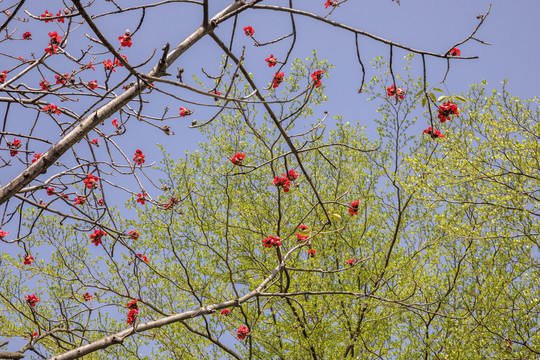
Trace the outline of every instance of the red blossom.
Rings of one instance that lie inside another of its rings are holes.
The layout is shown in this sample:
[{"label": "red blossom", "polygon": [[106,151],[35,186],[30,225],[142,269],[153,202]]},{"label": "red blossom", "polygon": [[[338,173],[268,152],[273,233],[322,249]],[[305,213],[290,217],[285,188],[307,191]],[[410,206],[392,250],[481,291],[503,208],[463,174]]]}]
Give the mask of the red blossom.
[{"label": "red blossom", "polygon": [[10,154],[12,157],[18,154],[17,148],[18,150],[21,146],[21,141],[15,138],[14,138],[13,142],[7,142],[7,144],[10,149]]},{"label": "red blossom", "polygon": [[243,160],[246,155],[245,153],[241,153],[239,152],[235,154],[230,160],[233,164],[237,165],[241,165]]},{"label": "red blossom", "polygon": [[46,23],[50,22],[49,21],[53,22],[55,20],[52,20],[48,19],[53,17],[53,14],[48,12],[48,10],[45,10],[45,14],[41,14],[41,18],[44,18]]},{"label": "red blossom", "polygon": [[63,37],[58,35],[57,31],[53,31],[55,32],[49,32],[48,34],[50,37],[50,43],[53,44],[60,44],[62,38]]},{"label": "red blossom", "polygon": [[24,265],[31,265],[31,264],[34,260],[34,258],[30,255],[26,255],[24,258]]},{"label": "red blossom", "polygon": [[95,246],[97,246],[100,244],[102,244],[102,237],[108,234],[99,229],[95,229],[94,232],[95,233],[90,234],[91,242],[94,243]]},{"label": "red blossom", "polygon": [[289,192],[290,188],[290,182],[288,178],[284,175],[280,177],[278,176],[276,176],[272,182],[275,185],[279,188],[279,187],[283,187],[283,191],[286,193]]},{"label": "red blossom", "polygon": [[99,139],[92,139],[92,144],[99,146]]},{"label": "red blossom", "polygon": [[358,214],[359,206],[360,201],[358,200],[350,203],[350,208],[348,210],[352,217],[353,216]]},{"label": "red blossom", "polygon": [[91,295],[87,292],[84,294],[83,295],[84,301],[88,301],[92,300],[93,296]]},{"label": "red blossom", "polygon": [[137,317],[138,313],[138,310],[132,309],[128,312],[127,317],[127,323],[130,325],[132,325],[135,321]]},{"label": "red blossom", "polygon": [[284,74],[283,72],[281,73],[276,72],[272,81],[273,85],[272,84],[273,88],[277,88],[284,80]]},{"label": "red blossom", "polygon": [[307,235],[303,235],[299,233],[296,233],[297,239],[297,240],[301,242],[305,241],[310,237]]},{"label": "red blossom", "polygon": [[36,333],[35,331],[32,335],[32,337],[37,337],[38,335],[37,331]]},{"label": "red blossom", "polygon": [[9,232],[5,232],[0,229],[0,239],[2,239],[9,234]]},{"label": "red blossom", "polygon": [[193,112],[194,111],[181,107],[179,108],[180,112],[180,116],[183,117],[191,115]]},{"label": "red blossom", "polygon": [[425,134],[426,134],[430,135],[433,139],[438,138],[444,138],[444,136],[439,130],[433,129],[431,126],[429,127],[422,132]]},{"label": "red blossom", "polygon": [[98,185],[99,177],[95,176],[91,175],[93,174],[88,174],[87,179],[84,179],[83,181],[88,189],[94,189],[98,187]]},{"label": "red blossom", "polygon": [[315,257],[315,255],[317,251],[316,249],[308,249],[307,252],[308,256],[311,257]]},{"label": "red blossom", "polygon": [[351,265],[357,260],[354,258],[352,259],[350,259],[346,261],[346,264]]},{"label": "red blossom", "polygon": [[309,227],[305,225],[300,225],[298,228],[303,231],[305,231],[309,229]]},{"label": "red blossom", "polygon": [[118,121],[116,118],[112,120],[112,125],[116,127],[117,129],[118,127]]},{"label": "red blossom", "polygon": [[215,89],[212,93],[216,95],[221,95],[221,91],[215,91]]},{"label": "red blossom", "polygon": [[45,48],[45,52],[49,53],[50,55],[55,54],[56,54],[58,49],[58,45],[49,43],[47,48]]},{"label": "red blossom", "polygon": [[41,153],[37,153],[33,155],[32,163],[34,163],[36,161],[40,158],[41,158],[43,154]]},{"label": "red blossom", "polygon": [[93,80],[95,81],[90,81],[88,82],[88,86],[93,90],[94,90],[98,87],[97,82],[97,80]]},{"label": "red blossom", "polygon": [[50,83],[44,79],[38,84],[41,86],[42,90],[49,90],[50,86]]},{"label": "red blossom", "polygon": [[439,106],[438,113],[438,117],[443,124],[446,120],[449,120],[452,115],[459,117],[459,110],[456,104],[454,104],[449,101]]},{"label": "red blossom", "polygon": [[135,299],[126,304],[126,307],[133,310],[139,310],[138,303],[137,305],[138,299]]},{"label": "red blossom", "polygon": [[116,70],[112,61],[111,60],[111,59],[106,60],[108,61],[103,62],[104,68],[106,70],[111,70],[115,72],[116,72]]},{"label": "red blossom", "polygon": [[221,315],[225,315],[225,316],[229,315],[229,314],[231,310],[226,308],[227,309],[223,309],[220,313]]},{"label": "red blossom", "polygon": [[105,203],[103,198],[99,198],[97,202],[99,206],[103,206]]},{"label": "red blossom", "polygon": [[47,195],[51,196],[54,195],[54,189],[53,187],[49,187],[48,189],[47,187]]},{"label": "red blossom", "polygon": [[0,73],[0,83],[4,83],[7,77],[7,70],[4,70],[4,71]]},{"label": "red blossom", "polygon": [[399,88],[397,88],[397,92],[395,89],[393,84],[392,86],[388,87],[387,90],[387,95],[390,96],[396,96],[396,98],[403,99],[404,99],[404,96],[405,92],[403,89]]},{"label": "red blossom", "polygon": [[294,169],[291,169],[287,174],[287,178],[291,181],[295,181],[300,175],[296,173],[295,173]]},{"label": "red blossom", "polygon": [[137,255],[137,259],[138,258],[146,263],[149,263],[149,261],[146,256],[147,255],[144,255],[139,253],[135,255]]},{"label": "red blossom", "polygon": [[43,108],[42,111],[46,113],[51,114],[56,113],[57,115],[61,114],[61,113],[57,106],[51,103]]},{"label": "red blossom", "polygon": [[339,4],[337,3],[339,2],[331,0],[327,0],[325,4],[325,9],[326,9],[331,6],[335,7]]},{"label": "red blossom", "polygon": [[281,246],[281,242],[279,237],[269,236],[261,241],[263,242],[263,243],[265,247],[271,248],[273,246],[277,247]]},{"label": "red blossom", "polygon": [[137,163],[137,165],[142,165],[145,161],[145,156],[140,149],[137,149],[134,155],[133,161]]},{"label": "red blossom", "polygon": [[461,52],[459,48],[452,48],[454,49],[450,50],[449,54],[452,56],[460,56],[461,54]]},{"label": "red blossom", "polygon": [[243,28],[244,31],[246,36],[253,36],[254,32],[254,29],[250,26],[248,26]]},{"label": "red blossom", "polygon": [[118,39],[121,43],[121,46],[124,47],[131,47],[132,45],[131,35],[129,30],[126,30],[124,35],[118,37]]},{"label": "red blossom", "polygon": [[140,203],[142,204],[140,205],[144,205],[146,200],[146,193],[140,194],[142,193],[138,193],[137,195],[138,197],[136,201]]},{"label": "red blossom", "polygon": [[60,17],[64,14],[62,14],[62,10],[58,10],[60,11],[55,15],[60,18],[57,19],[58,23],[59,22],[65,23],[65,21],[63,17]]},{"label": "red blossom", "polygon": [[265,59],[265,60],[268,64],[269,68],[270,67],[276,66],[277,62],[277,60],[273,55],[272,53],[270,56],[270,57]]},{"label": "red blossom", "polygon": [[60,196],[65,199],[69,199],[69,196],[67,194],[63,193],[61,193]]},{"label": "red blossom", "polygon": [[77,196],[74,200],[74,205],[84,204],[86,200],[86,198],[81,196]]},{"label": "red blossom", "polygon": [[[124,65],[120,62],[118,58],[116,58],[113,65],[116,67],[116,66],[123,67]],[[122,56],[127,63],[127,57],[126,55],[122,55]]]},{"label": "red blossom", "polygon": [[30,32],[26,32],[22,34],[23,38],[23,39],[27,40],[31,39],[32,34]]},{"label": "red blossom", "polygon": [[237,331],[237,335],[239,339],[245,339],[246,337],[249,333],[249,329],[245,326],[240,326]]},{"label": "red blossom", "polygon": [[55,75],[56,83],[57,84],[61,84],[65,85],[66,81],[69,80],[69,74],[62,74],[60,75]]},{"label": "red blossom", "polygon": [[321,80],[324,73],[324,71],[322,70],[318,70],[311,74],[314,86],[317,88],[321,85]]},{"label": "red blossom", "polygon": [[41,300],[34,294],[30,295],[26,295],[25,297],[27,302],[31,307],[35,307],[35,305]]},{"label": "red blossom", "polygon": [[88,65],[84,65],[80,67],[82,70],[91,69],[95,71],[95,69],[93,65],[92,66],[92,61],[90,61]]},{"label": "red blossom", "polygon": [[138,240],[140,235],[139,234],[137,231],[138,230],[132,230],[128,232],[130,239],[134,240]]}]

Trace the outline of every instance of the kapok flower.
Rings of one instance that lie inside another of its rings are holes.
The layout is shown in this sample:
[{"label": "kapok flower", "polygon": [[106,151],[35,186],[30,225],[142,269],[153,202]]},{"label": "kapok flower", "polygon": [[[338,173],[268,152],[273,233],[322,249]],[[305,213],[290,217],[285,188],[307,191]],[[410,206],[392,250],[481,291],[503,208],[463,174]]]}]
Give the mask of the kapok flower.
[{"label": "kapok flower", "polygon": [[147,256],[139,253],[135,255],[137,255],[137,259],[138,258],[146,263],[149,263],[149,259],[148,261]]},{"label": "kapok flower", "polygon": [[300,242],[306,241],[309,237],[308,235],[303,235],[299,233],[296,233],[297,239]]},{"label": "kapok flower", "polygon": [[350,203],[350,208],[348,210],[352,217],[353,216],[358,214],[359,206],[359,200],[355,201]]},{"label": "kapok flower", "polygon": [[136,299],[134,300],[133,300],[126,305],[130,310],[127,315],[127,323],[130,325],[132,325],[135,321],[137,317],[139,308],[137,304],[137,299]]},{"label": "kapok flower", "polygon": [[346,264],[351,265],[357,260],[354,258],[352,259],[350,259],[346,261]]},{"label": "kapok flower", "polygon": [[237,165],[241,165],[243,160],[246,155],[245,153],[241,153],[239,152],[235,154],[230,160],[233,164]]},{"label": "kapok flower", "polygon": [[50,83],[44,79],[38,84],[41,86],[42,90],[49,90],[50,86]]},{"label": "kapok flower", "polygon": [[7,77],[7,70],[4,70],[4,71],[0,73],[0,83],[4,83]]},{"label": "kapok flower", "polygon": [[27,302],[31,307],[35,307],[35,305],[41,300],[34,294],[30,295],[26,295],[25,297]]},{"label": "kapok flower", "polygon": [[7,144],[10,149],[10,154],[12,157],[18,154],[17,148],[18,150],[21,146],[21,141],[15,138],[14,138],[13,142],[8,142]]},{"label": "kapok flower", "polygon": [[244,326],[240,326],[237,331],[237,335],[239,339],[245,339],[248,334],[249,334],[249,330],[248,328]]},{"label": "kapok flower", "polygon": [[97,82],[97,80],[93,80],[95,81],[90,81],[88,82],[88,86],[93,90],[94,90],[98,87]]},{"label": "kapok flower", "polygon": [[424,130],[423,133],[426,134],[430,135],[433,139],[438,138],[444,138],[444,135],[438,130],[434,129],[433,130],[431,126],[429,128]]},{"label": "kapok flower", "polygon": [[283,72],[281,73],[276,72],[272,81],[273,85],[272,84],[273,88],[277,88],[284,80],[284,74]]},{"label": "kapok flower", "polygon": [[95,71],[95,69],[93,65],[92,66],[92,61],[90,61],[88,65],[84,65],[80,67],[82,70],[91,69],[94,71]]},{"label": "kapok flower", "polygon": [[324,71],[322,70],[318,70],[311,74],[314,86],[317,88],[321,85],[321,80],[324,73]]},{"label": "kapok flower", "polygon": [[99,198],[97,202],[99,206],[104,206],[105,204],[104,200],[103,198]]},{"label": "kapok flower", "polygon": [[116,127],[117,129],[118,127],[118,121],[116,118],[112,120],[112,125]]},{"label": "kapok flower", "polygon": [[87,292],[84,294],[83,295],[84,301],[87,301],[85,302],[92,300],[93,296],[91,295]]},{"label": "kapok flower", "polygon": [[31,265],[31,264],[34,260],[34,258],[30,255],[26,255],[24,258],[24,265]]},{"label": "kapok flower", "polygon": [[300,225],[298,228],[303,231],[305,231],[309,229],[309,227],[305,225]]},{"label": "kapok flower", "polygon": [[138,303],[137,305],[138,299],[135,299],[126,304],[126,307],[130,309],[139,310]]},{"label": "kapok flower", "polygon": [[41,158],[43,154],[41,153],[37,153],[33,155],[32,163],[34,163],[36,161],[40,158]]},{"label": "kapok flower", "polygon": [[57,84],[61,84],[65,85],[66,81],[69,80],[69,74],[62,74],[60,75],[55,75],[56,83]]},{"label": "kapok flower", "polygon": [[[116,58],[113,65],[116,67],[116,66],[123,67],[124,65],[120,62],[118,58]],[[127,63],[128,59],[127,61],[127,56],[125,55],[121,55]]]},{"label": "kapok flower", "polygon": [[68,200],[69,198],[69,196],[67,194],[63,193],[62,193],[59,195],[63,198]]},{"label": "kapok flower", "polygon": [[140,235],[139,234],[137,231],[138,230],[132,230],[128,232],[130,239],[134,240],[138,240]]},{"label": "kapok flower", "polygon": [[56,44],[56,45],[60,44],[61,40],[62,40],[62,36],[59,36],[57,32],[58,31],[53,31],[55,32],[49,32],[48,34],[50,37],[50,43],[52,44]]},{"label": "kapok flower", "polygon": [[134,155],[133,161],[137,163],[137,165],[142,165],[145,161],[145,156],[140,149],[137,149]]},{"label": "kapok flower", "polygon": [[397,88],[397,92],[395,89],[393,84],[392,86],[388,87],[387,90],[387,95],[390,96],[396,96],[396,98],[403,99],[404,97],[405,92],[403,89],[399,88]]},{"label": "kapok flower", "polygon": [[99,139],[92,139],[91,143],[95,145],[99,146]]},{"label": "kapok flower", "polygon": [[139,193],[137,194],[138,198],[136,201],[140,203],[142,204],[140,205],[144,205],[146,200],[146,193],[140,194],[142,193]]},{"label": "kapok flower", "polygon": [[51,196],[54,195],[54,189],[53,187],[49,187],[48,189],[47,187],[47,195]]},{"label": "kapok flower", "polygon": [[272,182],[272,183],[278,187],[283,187],[283,191],[286,193],[289,192],[290,188],[290,182],[288,178],[284,175],[282,177],[276,176]]},{"label": "kapok flower", "polygon": [[86,200],[86,198],[81,196],[77,196],[74,200],[74,205],[84,204]]},{"label": "kapok flower", "polygon": [[450,50],[449,55],[454,56],[460,56],[461,54],[461,52],[459,48],[452,48],[454,49]]},{"label": "kapok flower", "polygon": [[459,117],[459,110],[456,104],[454,104],[449,101],[439,106],[438,113],[438,117],[443,124],[446,120],[449,120],[452,115]]},{"label": "kapok flower", "polygon": [[244,31],[246,36],[251,36],[249,37],[253,36],[254,33],[254,29],[250,26],[248,26],[243,28]]},{"label": "kapok flower", "polygon": [[270,58],[266,58],[265,60],[268,64],[269,68],[270,67],[276,66],[277,62],[277,60],[273,55],[272,53],[269,57]]},{"label": "kapok flower", "polygon": [[65,23],[65,21],[63,17],[59,17],[63,15],[61,10],[55,15],[60,18],[57,19],[57,20],[60,24],[60,22]]},{"label": "kapok flower", "polygon": [[194,111],[181,107],[179,108],[180,112],[180,116],[183,117],[191,115],[193,112]]},{"label": "kapok flower", "polygon": [[48,114],[51,114],[56,113],[57,115],[61,114],[61,113],[57,106],[51,103],[43,108],[42,111]]},{"label": "kapok flower", "polygon": [[317,251],[316,249],[308,249],[307,251],[308,257],[315,257],[315,255]]},{"label": "kapok flower", "polygon": [[41,18],[45,19],[45,21],[47,24],[50,20],[52,22],[55,21],[48,18],[52,18],[54,16],[53,14],[48,12],[48,9],[47,11],[46,9],[45,14],[41,14]]},{"label": "kapok flower", "polygon": [[58,49],[58,45],[53,44],[49,43],[47,48],[45,48],[45,52],[49,53],[50,55],[55,54],[56,54]]},{"label": "kapok flower", "polygon": [[229,314],[231,310],[227,308],[225,309],[223,309],[220,313],[221,315],[225,315],[225,316],[229,315]]},{"label": "kapok flower", "polygon": [[106,60],[108,61],[103,62],[104,68],[106,70],[111,70],[115,72],[116,72],[116,70],[112,61],[111,60],[111,59]]},{"label": "kapok flower", "polygon": [[295,181],[300,175],[296,173],[295,173],[294,169],[291,169],[286,175],[289,180],[291,181]]},{"label": "kapok flower", "polygon": [[30,32],[26,32],[22,34],[23,38],[23,39],[27,40],[31,39],[32,34]]},{"label": "kapok flower", "polygon": [[339,2],[331,0],[327,0],[325,4],[325,9],[326,9],[331,6],[337,7],[338,3]]},{"label": "kapok flower", "polygon": [[9,232],[5,232],[0,229],[0,239],[2,239],[6,236],[9,235]]},{"label": "kapok flower", "polygon": [[279,237],[269,236],[261,241],[263,242],[263,243],[265,247],[271,248],[272,246],[279,247],[281,244],[280,238]]},{"label": "kapok flower", "polygon": [[118,37],[118,39],[121,43],[121,46],[124,47],[131,47],[132,45],[131,35],[129,30],[126,29],[125,34],[121,36]]},{"label": "kapok flower", "polygon": [[38,333],[36,332],[35,331],[32,335],[33,338],[38,336]]},{"label": "kapok flower", "polygon": [[100,244],[102,244],[102,237],[108,234],[105,233],[105,232],[99,229],[95,229],[93,234],[90,234],[91,242],[94,243],[95,246],[97,246]]},{"label": "kapok flower", "polygon": [[87,179],[84,179],[83,181],[88,189],[94,189],[98,187],[98,185],[99,177],[95,176],[91,175],[93,174],[88,174]]}]

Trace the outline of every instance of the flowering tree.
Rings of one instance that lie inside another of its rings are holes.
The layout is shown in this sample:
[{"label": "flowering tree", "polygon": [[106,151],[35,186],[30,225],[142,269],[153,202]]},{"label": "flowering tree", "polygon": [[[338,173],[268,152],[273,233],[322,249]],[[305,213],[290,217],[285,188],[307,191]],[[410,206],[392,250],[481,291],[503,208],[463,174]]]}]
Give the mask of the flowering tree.
[{"label": "flowering tree", "polygon": [[[0,276],[1,335],[10,349],[0,351],[0,358],[22,358],[32,352],[41,358],[66,359],[88,356],[119,358],[145,357],[326,359],[337,358],[468,358],[480,353],[489,358],[508,350],[527,356],[537,353],[535,288],[530,279],[537,264],[530,257],[536,234],[532,221],[536,215],[533,178],[514,171],[515,180],[501,185],[492,171],[514,163],[507,157],[491,164],[483,162],[474,124],[462,120],[470,103],[471,120],[483,112],[480,87],[467,98],[449,94],[436,97],[437,88],[429,88],[425,77],[428,58],[468,60],[457,47],[472,39],[490,11],[480,17],[470,35],[441,53],[414,49],[329,19],[344,1],[321,2],[315,14],[289,6],[266,5],[261,1],[235,1],[210,19],[208,1],[166,1],[126,7],[74,0],[65,10],[39,13],[23,12],[24,0],[7,8],[2,30],[26,21],[57,26],[36,49],[37,56],[29,60],[4,50],[12,64],[0,74],[5,114],[1,135],[2,183],[0,198],[3,210],[0,233],[3,249]],[[336,129],[325,134],[326,114],[304,128],[297,123],[315,117],[317,106],[325,101],[324,82],[332,66],[314,55],[306,60],[293,59],[297,17],[307,17],[354,34],[358,64],[364,75],[359,81],[359,92],[382,102],[379,139],[370,141],[361,129],[337,119]],[[201,7],[202,25],[175,45],[163,43],[161,51],[138,64],[127,58],[126,50],[136,48],[147,15],[170,5],[179,11],[194,4]],[[169,120],[194,116],[195,110],[207,114],[205,121],[190,123],[209,139],[199,151],[174,160],[165,146],[161,159],[150,159],[140,143],[141,135],[128,132],[143,123],[172,136]],[[223,61],[216,59],[217,77],[203,70],[204,80],[189,81],[179,65],[173,78],[170,68],[201,39],[209,39],[223,52]],[[288,18],[291,32],[268,42],[258,38],[256,25],[238,25],[247,10]],[[367,83],[357,41],[362,35],[389,46],[389,62],[375,61],[380,74]],[[424,77],[418,82],[393,73],[394,49],[410,51],[422,59]],[[239,40],[270,49],[264,62],[272,72],[252,75]],[[134,30],[111,35],[104,31],[109,21],[135,13],[140,14]],[[524,128],[524,155],[533,153],[531,122],[518,117],[514,130]],[[422,103],[428,128],[411,136],[414,109]],[[516,218],[530,225],[526,232],[508,225],[502,233],[488,220],[492,216],[511,225]],[[4,43],[33,40],[37,33],[7,31]],[[509,199],[470,197],[487,185]],[[492,257],[516,237],[529,246]],[[150,106],[164,97],[179,108],[174,114]],[[490,105],[511,111],[515,103],[493,96]],[[453,146],[479,152],[472,161],[467,152],[452,152]],[[35,119],[24,126],[11,120],[14,116]],[[271,46],[289,41],[282,55]],[[518,286],[514,273],[502,272],[513,265],[520,275]],[[230,30],[218,32],[218,25],[230,23]],[[534,174],[534,168],[522,168],[524,174]],[[452,188],[443,180],[455,176]],[[504,146],[491,139],[487,146]]]}]

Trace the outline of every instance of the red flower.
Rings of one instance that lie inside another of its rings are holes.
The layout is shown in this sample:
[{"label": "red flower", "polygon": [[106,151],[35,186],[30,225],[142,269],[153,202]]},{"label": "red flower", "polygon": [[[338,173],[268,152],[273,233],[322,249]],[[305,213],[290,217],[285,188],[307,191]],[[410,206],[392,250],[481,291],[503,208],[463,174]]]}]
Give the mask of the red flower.
[{"label": "red flower", "polygon": [[26,32],[22,34],[23,38],[24,39],[26,40],[31,39],[32,34],[30,32]]},{"label": "red flower", "polygon": [[272,246],[279,247],[281,244],[280,239],[279,237],[269,236],[261,241],[263,242],[263,243],[265,247],[271,248]]},{"label": "red flower", "polygon": [[26,295],[25,297],[27,302],[31,307],[35,307],[35,305],[41,300],[34,294],[30,295]]},{"label": "red flower", "polygon": [[62,192],[60,196],[65,199],[69,199],[69,196],[67,194],[63,193]]},{"label": "red flower", "polygon": [[74,200],[74,205],[84,204],[86,200],[86,198],[85,197],[77,196]]},{"label": "red flower", "polygon": [[99,206],[103,206],[105,203],[103,198],[99,198],[97,202]]},{"label": "red flower", "polygon": [[90,189],[94,189],[98,187],[98,183],[99,179],[98,177],[91,175],[93,174],[88,174],[87,179],[84,179],[83,181],[86,185],[86,187]]},{"label": "red flower", "polygon": [[273,83],[273,88],[276,88],[283,82],[284,78],[284,74],[283,72],[281,73],[276,72],[272,81]]},{"label": "red flower", "polygon": [[49,90],[50,87],[50,83],[45,80],[44,78],[39,84],[41,86],[42,90]]},{"label": "red flower", "polygon": [[132,46],[131,35],[129,30],[126,30],[124,35],[118,37],[118,39],[121,43],[121,46],[124,47],[130,47]]},{"label": "red flower", "polygon": [[134,155],[133,161],[134,161],[139,165],[143,164],[145,161],[145,155],[143,155],[142,151],[138,149],[137,149]]},{"label": "red flower", "polygon": [[97,80],[93,80],[95,81],[90,81],[88,82],[88,86],[93,90],[94,90],[98,87],[97,82]]},{"label": "red flower", "polygon": [[90,234],[91,242],[94,243],[95,246],[98,246],[98,244],[102,244],[102,237],[108,234],[106,234],[106,233],[101,230],[97,229],[95,229],[93,234]]},{"label": "red flower", "polygon": [[387,88],[387,95],[390,96],[396,96],[396,98],[403,99],[404,97],[405,92],[403,89],[399,88],[397,88],[397,92],[395,89],[393,84],[392,86]]},{"label": "red flower", "polygon": [[321,80],[324,73],[324,71],[322,70],[318,70],[311,74],[312,79],[314,83],[314,85],[317,89],[321,84]]},{"label": "red flower", "polygon": [[131,309],[132,310],[139,310],[138,303],[137,305],[138,299],[135,299],[130,302],[126,304],[127,308]]},{"label": "red flower", "polygon": [[303,242],[301,241],[305,241],[310,237],[307,235],[302,235],[298,233],[296,233],[297,239],[297,240]]},{"label": "red flower", "polygon": [[245,35],[248,36],[253,36],[254,32],[254,29],[250,26],[246,26],[248,27],[244,27],[243,30],[245,31]]},{"label": "red flower", "polygon": [[146,200],[145,197],[146,197],[146,193],[140,194],[142,193],[138,193],[137,195],[138,197],[137,202],[141,203],[141,205],[144,205]]},{"label": "red flower", "polygon": [[92,139],[92,144],[99,146],[99,140],[97,139]]},{"label": "red flower", "polygon": [[460,56],[461,54],[461,52],[459,48],[452,48],[454,49],[450,50],[449,54],[452,56]]},{"label": "red flower", "polygon": [[347,259],[346,264],[351,265],[357,260],[354,258],[349,260],[348,261]]},{"label": "red flower", "polygon": [[61,114],[60,110],[58,110],[57,106],[53,104],[50,104],[46,106],[41,110],[49,114],[56,113],[57,115]]},{"label": "red flower", "polygon": [[237,165],[241,165],[241,164],[243,160],[246,155],[245,153],[239,153],[239,152],[235,154],[230,160],[233,164]]},{"label": "red flower", "polygon": [[191,115],[194,112],[191,110],[189,110],[185,108],[181,107],[179,108],[180,112],[180,116],[183,117]]},{"label": "red flower", "polygon": [[305,231],[309,229],[309,227],[305,225],[299,225],[301,226],[297,227],[303,231]]},{"label": "red flower", "polygon": [[32,337],[37,337],[38,335],[37,331],[36,333],[35,331],[32,335]]},{"label": "red flower", "polygon": [[24,258],[24,265],[31,265],[31,264],[34,260],[34,258],[30,255],[26,255]]},{"label": "red flower", "polygon": [[438,138],[444,138],[444,135],[438,130],[434,129],[433,130],[431,126],[429,128],[424,130],[423,133],[426,134],[430,135],[433,139]]},{"label": "red flower", "polygon": [[46,10],[44,15],[43,13],[41,16],[41,18],[44,18],[46,23],[50,22],[49,21],[53,22],[55,20],[47,20],[52,17],[53,17],[53,14],[52,13],[48,13],[48,10]]},{"label": "red flower", "polygon": [[138,240],[140,235],[139,234],[137,231],[138,230],[132,230],[127,234],[129,234],[130,238],[134,240]]},{"label": "red flower", "polygon": [[9,234],[9,232],[5,232],[0,229],[0,239],[2,239]]},{"label": "red flower", "polygon": [[61,84],[65,85],[66,81],[69,80],[69,74],[64,74],[62,75],[55,75],[56,81],[57,79],[56,84]]},{"label": "red flower", "polygon": [[308,248],[307,253],[309,257],[314,257],[317,251],[316,249],[309,249]]},{"label": "red flower", "polygon": [[45,48],[45,52],[49,53],[50,55],[55,54],[56,54],[58,49],[58,45],[53,44],[49,43],[47,48]]},{"label": "red flower", "polygon": [[438,113],[438,117],[443,124],[446,120],[450,120],[450,116],[453,115],[459,117],[459,110],[457,106],[449,101],[439,106]]},{"label": "red flower", "polygon": [[107,70],[111,70],[115,72],[117,71],[115,70],[113,62],[109,59],[105,62],[103,62],[104,66],[104,69]]},{"label": "red flower", "polygon": [[272,53],[270,56],[270,57],[265,59],[266,62],[268,62],[268,66],[271,67],[276,66],[277,62],[277,60],[273,55]]},{"label": "red flower", "polygon": [[278,187],[283,187],[283,191],[286,193],[289,192],[290,184],[290,182],[288,178],[284,175],[282,177],[276,176],[273,181],[272,183]]},{"label": "red flower", "polygon": [[350,203],[350,208],[347,210],[350,212],[351,216],[357,215],[358,214],[359,206],[359,200]]},{"label": "red flower", "polygon": [[249,333],[249,329],[248,328],[244,326],[240,326],[238,329],[237,334],[238,338],[241,339],[245,339],[245,338],[248,334]]},{"label": "red flower", "polygon": [[7,70],[4,70],[4,71],[0,73],[0,83],[4,83],[7,77]]},{"label": "red flower", "polygon": [[95,71],[95,69],[93,65],[92,66],[92,61],[90,61],[88,65],[84,65],[80,67],[82,70],[91,69]]},{"label": "red flower", "polygon": [[329,6],[333,6],[336,7],[338,5],[337,1],[335,1],[327,0],[325,4],[325,8],[326,10]]},{"label": "red flower", "polygon": [[47,189],[47,195],[51,196],[54,195],[54,188],[50,187],[48,188]]},{"label": "red flower", "polygon": [[91,295],[87,292],[84,294],[83,295],[84,301],[88,301],[92,300],[93,296]]},{"label": "red flower", "polygon": [[112,120],[112,125],[116,127],[117,129],[118,127],[118,121],[116,118]]},{"label": "red flower", "polygon": [[221,91],[215,91],[215,89],[212,93],[217,95],[221,95]]},{"label": "red flower", "polygon": [[64,23],[65,21],[63,17],[59,17],[62,16],[62,10],[61,10],[55,15],[60,18],[57,19],[58,22],[60,22]]},{"label": "red flower", "polygon": [[226,308],[227,309],[223,309],[220,313],[221,315],[225,315],[225,316],[229,314],[231,310]]},{"label": "red flower", "polygon": [[[113,65],[116,67],[116,66],[123,67],[124,65],[120,62],[118,58],[116,58]],[[127,63],[127,57],[126,55],[122,55],[122,56]]]},{"label": "red flower", "polygon": [[132,309],[128,312],[127,319],[127,323],[130,325],[132,325],[135,321],[137,317],[138,313],[138,310]]},{"label": "red flower", "polygon": [[291,169],[287,174],[287,178],[291,181],[295,181],[300,175],[296,173],[295,173],[294,169]]},{"label": "red flower", "polygon": [[41,153],[37,153],[33,155],[32,163],[33,163],[39,159],[43,154]]},{"label": "red flower", "polygon": [[14,138],[13,142],[7,142],[7,144],[10,149],[10,154],[12,157],[18,154],[17,148],[18,150],[21,146],[21,141],[15,138]]},{"label": "red flower", "polygon": [[138,258],[146,263],[149,263],[149,261],[146,256],[147,255],[144,255],[139,253],[135,255],[137,255],[137,259]]},{"label": "red flower", "polygon": [[62,37],[61,35],[60,37],[56,31],[52,32],[49,32],[48,34],[50,37],[50,43],[53,44],[60,44]]}]

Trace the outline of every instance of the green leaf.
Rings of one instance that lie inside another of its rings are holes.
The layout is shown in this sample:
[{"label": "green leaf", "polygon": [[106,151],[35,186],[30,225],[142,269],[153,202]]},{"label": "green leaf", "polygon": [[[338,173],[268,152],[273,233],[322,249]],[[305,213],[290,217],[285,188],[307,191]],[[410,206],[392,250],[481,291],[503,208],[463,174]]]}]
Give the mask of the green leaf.
[{"label": "green leaf", "polygon": [[457,95],[456,94],[455,99],[462,102],[466,102],[466,99],[461,96]]},{"label": "green leaf", "polygon": [[437,102],[440,102],[447,98],[447,96],[445,95],[440,96],[438,99],[437,97]]},{"label": "green leaf", "polygon": [[444,93],[444,91],[438,88],[433,88],[432,90],[442,93]]},{"label": "green leaf", "polygon": [[425,107],[427,99],[427,98],[425,95],[422,99],[422,107]]},{"label": "green leaf", "polygon": [[433,93],[429,93],[429,95],[434,102],[436,102],[436,99],[434,94]]}]

